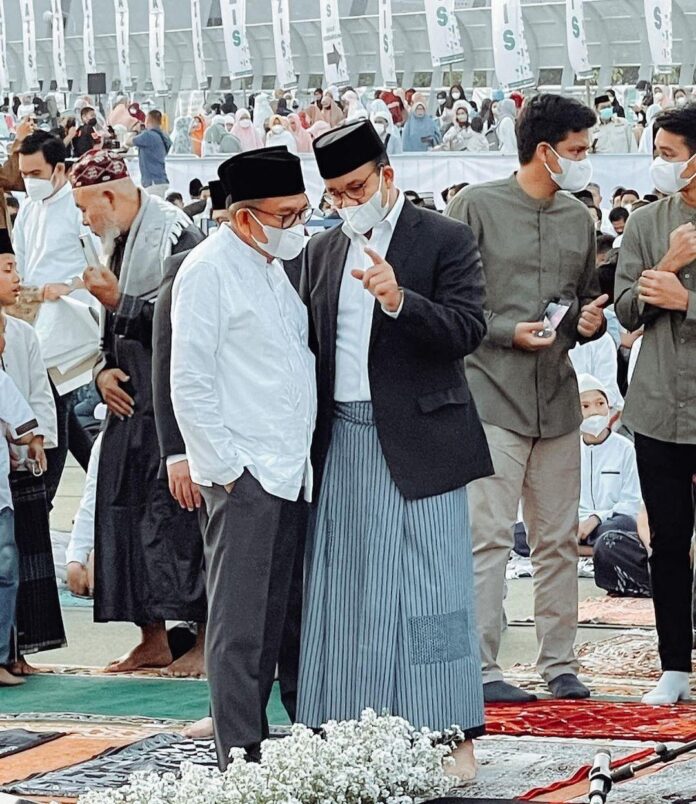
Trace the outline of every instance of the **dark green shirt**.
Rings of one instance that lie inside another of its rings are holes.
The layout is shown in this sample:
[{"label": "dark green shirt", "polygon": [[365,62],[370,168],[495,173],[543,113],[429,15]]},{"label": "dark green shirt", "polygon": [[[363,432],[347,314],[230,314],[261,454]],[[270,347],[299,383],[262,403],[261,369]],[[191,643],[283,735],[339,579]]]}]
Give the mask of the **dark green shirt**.
[{"label": "dark green shirt", "polygon": [[[470,225],[478,241],[482,257],[486,290],[485,310],[489,332],[479,348],[466,362],[469,383],[482,420],[528,437],[552,438],[567,434],[578,428],[582,419],[575,373],[568,357],[568,351],[583,340],[576,331],[581,307],[600,295],[595,266],[595,235],[593,222],[586,207],[568,194],[558,193],[551,199],[537,200],[524,193],[514,175],[507,179],[464,188],[451,202],[446,214]],[[538,352],[528,352],[512,347],[514,333],[517,323],[541,321],[548,302],[562,300],[571,302],[571,308],[561,323],[554,345]]]},{"label": "dark green shirt", "polygon": [[629,219],[622,241],[616,277],[615,309],[621,324],[631,332],[644,327],[641,349],[629,391],[623,417],[628,426],[641,434],[662,441],[674,443],[696,444],[696,260],[676,274],[689,292],[688,312],[664,310],[638,301],[638,279],[644,270],[655,268],[668,251],[670,234],[681,225],[690,222],[696,223],[696,208],[686,206],[679,193],[637,210]]}]

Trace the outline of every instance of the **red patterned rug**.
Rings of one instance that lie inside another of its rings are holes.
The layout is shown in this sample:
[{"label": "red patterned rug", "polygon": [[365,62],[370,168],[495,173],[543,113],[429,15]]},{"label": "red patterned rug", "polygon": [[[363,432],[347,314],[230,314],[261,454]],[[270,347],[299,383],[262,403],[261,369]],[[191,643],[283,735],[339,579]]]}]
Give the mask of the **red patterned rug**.
[{"label": "red patterned rug", "polygon": [[696,739],[696,705],[685,705],[656,707],[633,703],[617,703],[585,701],[541,701],[523,706],[509,704],[491,704],[486,706],[486,733],[494,735],[579,738],[592,739],[620,739],[688,742]]}]

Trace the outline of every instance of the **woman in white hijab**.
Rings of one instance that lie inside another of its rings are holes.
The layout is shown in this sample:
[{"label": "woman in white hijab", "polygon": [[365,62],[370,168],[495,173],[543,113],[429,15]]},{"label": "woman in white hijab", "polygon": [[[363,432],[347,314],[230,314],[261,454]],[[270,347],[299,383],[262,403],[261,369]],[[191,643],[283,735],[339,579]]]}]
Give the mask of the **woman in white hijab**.
[{"label": "woman in white hijab", "polygon": [[298,151],[297,143],[294,136],[287,128],[284,118],[280,115],[275,114],[270,118],[270,129],[266,136],[266,147],[274,147],[283,146],[287,147],[288,151],[296,155]]},{"label": "woman in white hijab", "polygon": [[264,147],[264,139],[252,123],[251,116],[247,109],[243,108],[237,111],[235,115],[236,123],[230,132],[240,141],[243,151],[247,151],[259,149]]},{"label": "woman in white hijab", "polygon": [[269,97],[264,93],[260,93],[255,96],[254,102],[253,121],[255,127],[263,137],[266,133],[265,124],[272,117],[274,113],[269,101]]},{"label": "woman in white hijab", "polygon": [[382,141],[385,145],[388,155],[403,153],[400,131],[393,121],[392,115],[384,101],[377,99],[370,104],[370,119]]},{"label": "woman in white hijab", "polygon": [[216,115],[212,118],[210,126],[206,130],[204,137],[202,152],[202,156],[206,157],[216,155],[221,152],[220,148],[222,141],[227,133],[225,127],[225,118],[221,115]]},{"label": "woman in white hijab", "polygon": [[657,117],[664,109],[660,104],[655,103],[646,110],[646,125],[641,137],[639,144],[638,151],[640,153],[648,154],[652,156],[654,151],[654,122]]},{"label": "woman in white hijab", "polygon": [[500,145],[500,153],[503,155],[514,156],[518,155],[517,139],[515,129],[516,105],[512,99],[504,99],[498,103],[498,114],[499,120],[497,128],[497,132]]}]

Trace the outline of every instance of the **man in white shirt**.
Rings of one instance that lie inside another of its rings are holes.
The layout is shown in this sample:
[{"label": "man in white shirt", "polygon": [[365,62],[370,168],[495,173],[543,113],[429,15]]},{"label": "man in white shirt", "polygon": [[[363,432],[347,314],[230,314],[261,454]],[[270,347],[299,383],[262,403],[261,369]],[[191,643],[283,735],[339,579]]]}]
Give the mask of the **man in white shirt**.
[{"label": "man in white shirt", "polygon": [[231,197],[230,220],[185,259],[172,288],[171,394],[176,418],[184,440],[192,479],[199,486],[204,502],[201,518],[205,553],[208,617],[205,649],[219,766],[226,768],[231,747],[243,747],[250,758],[257,758],[261,741],[269,735],[265,712],[275,675],[297,547],[302,541],[306,510],[300,496],[311,499],[312,475],[309,454],[316,413],[315,361],[308,347],[308,315],[279,261],[296,258],[304,246],[304,225],[312,213],[305,192],[300,160],[282,147],[241,153],[219,166],[219,175]]},{"label": "man in white shirt", "polygon": [[[89,232],[81,223],[81,215],[75,204],[66,173],[66,149],[61,140],[43,131],[37,131],[25,139],[20,149],[19,164],[28,198],[17,216],[14,231],[14,242],[18,270],[23,288],[37,289],[45,303],[54,303],[61,297],[83,288],[81,276],[87,265],[78,236]],[[49,467],[45,477],[47,497],[50,506],[57,490],[69,448],[85,471],[88,464],[92,441],[76,423],[73,413],[74,406],[78,400],[75,390],[60,397],[53,387],[57,411],[58,431],[58,446],[47,454]],[[84,302],[90,300],[89,294],[82,290]]]},{"label": "man in white shirt", "polygon": [[638,149],[638,144],[633,132],[633,127],[625,119],[616,115],[609,96],[605,94],[595,98],[595,107],[599,121],[592,134],[593,142],[593,153],[606,154],[636,153]]}]

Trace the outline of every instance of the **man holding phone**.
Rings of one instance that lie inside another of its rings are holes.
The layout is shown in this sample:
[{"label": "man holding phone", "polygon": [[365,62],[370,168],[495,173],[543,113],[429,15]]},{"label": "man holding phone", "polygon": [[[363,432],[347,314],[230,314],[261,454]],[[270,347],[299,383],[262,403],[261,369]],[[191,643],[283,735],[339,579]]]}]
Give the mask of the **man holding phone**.
[{"label": "man holding phone", "polygon": [[503,601],[506,564],[514,543],[513,529],[522,498],[534,569],[535,617],[539,648],[538,669],[555,698],[586,698],[590,693],[577,677],[578,667],[573,648],[577,627],[577,539],[580,480],[580,450],[578,428],[582,418],[575,375],[566,353],[577,344],[602,335],[605,325],[602,306],[608,299],[600,296],[595,270],[595,238],[593,222],[586,207],[559,190],[577,192],[589,184],[592,170],[587,158],[595,114],[579,102],[554,95],[540,95],[529,102],[516,122],[521,169],[508,179],[465,188],[449,203],[448,214],[470,225],[479,242],[485,275],[488,334],[477,351],[467,359],[467,372],[493,457],[495,475],[472,483],[470,493],[475,562],[477,608],[486,701],[527,702],[535,697],[505,682],[498,660],[503,619]]}]

